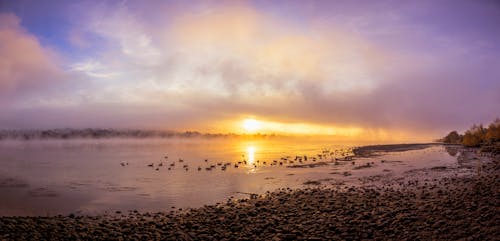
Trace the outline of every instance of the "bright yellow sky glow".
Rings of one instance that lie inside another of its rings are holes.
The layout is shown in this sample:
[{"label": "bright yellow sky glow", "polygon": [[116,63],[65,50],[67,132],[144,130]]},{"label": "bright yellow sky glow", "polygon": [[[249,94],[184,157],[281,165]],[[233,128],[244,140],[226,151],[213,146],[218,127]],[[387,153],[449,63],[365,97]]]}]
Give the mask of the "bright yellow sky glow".
[{"label": "bright yellow sky glow", "polygon": [[237,133],[254,133],[271,134],[304,135],[328,135],[351,136],[355,136],[361,134],[362,130],[361,128],[353,127],[336,127],[332,126],[315,124],[303,123],[289,123],[270,121],[254,119],[255,118],[247,118],[239,122],[240,124],[235,128]]},{"label": "bright yellow sky glow", "polygon": [[260,122],[254,119],[245,119],[243,122],[243,127],[246,132],[253,133],[259,130],[261,126]]},{"label": "bright yellow sky glow", "polygon": [[[410,142],[419,141],[428,141],[429,137],[426,133],[416,134],[410,131],[399,129],[365,128],[360,126],[352,125],[343,125],[301,122],[287,122],[283,121],[266,119],[264,117],[248,114],[235,118],[213,122],[208,131],[212,133],[231,133],[243,135],[255,135],[253,134],[292,136],[334,136],[336,140],[365,141],[377,141],[387,143],[406,141]],[[243,147],[243,151],[247,151],[247,147]]]}]

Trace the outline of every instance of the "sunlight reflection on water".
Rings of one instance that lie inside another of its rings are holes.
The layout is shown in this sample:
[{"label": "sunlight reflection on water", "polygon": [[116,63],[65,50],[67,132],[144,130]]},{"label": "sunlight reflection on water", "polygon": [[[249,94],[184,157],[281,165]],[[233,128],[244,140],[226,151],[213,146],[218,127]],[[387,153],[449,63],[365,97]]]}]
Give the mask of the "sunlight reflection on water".
[{"label": "sunlight reflection on water", "polygon": [[247,149],[248,162],[247,166],[250,168],[250,172],[255,172],[256,167],[254,166],[255,164],[255,154],[256,148],[253,146],[248,146]]}]

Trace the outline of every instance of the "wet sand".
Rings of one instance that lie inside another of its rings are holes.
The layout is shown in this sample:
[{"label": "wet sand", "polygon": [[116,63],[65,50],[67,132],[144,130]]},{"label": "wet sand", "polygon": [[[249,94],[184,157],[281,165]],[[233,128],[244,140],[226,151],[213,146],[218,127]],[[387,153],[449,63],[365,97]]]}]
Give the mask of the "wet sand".
[{"label": "wet sand", "polygon": [[[487,157],[471,152],[462,155],[460,168],[429,168],[410,172],[403,178],[395,179],[380,177],[378,181],[383,180],[383,185],[369,185],[377,180],[368,181],[367,185],[355,187],[342,185],[332,185],[324,187],[299,189],[281,189],[261,196],[253,195],[248,199],[230,199],[226,202],[194,209],[180,210],[174,207],[169,211],[154,213],[141,213],[132,211],[128,213],[116,213],[97,216],[11,217],[0,217],[0,240],[70,240],[74,239],[91,240],[239,240],[349,240],[369,239],[382,240],[400,239],[417,240],[439,239],[497,240],[500,235],[500,157]],[[474,175],[458,175],[463,168],[473,170]],[[434,172],[431,179],[425,177]]]}]

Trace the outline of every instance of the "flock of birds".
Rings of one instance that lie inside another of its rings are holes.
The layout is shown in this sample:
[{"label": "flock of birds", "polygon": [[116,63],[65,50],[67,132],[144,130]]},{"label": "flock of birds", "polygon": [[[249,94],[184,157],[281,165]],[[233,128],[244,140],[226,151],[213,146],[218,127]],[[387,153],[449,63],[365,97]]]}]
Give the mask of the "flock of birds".
[{"label": "flock of birds", "polygon": [[[242,160],[235,162],[219,162],[211,163],[208,159],[204,159],[205,166],[196,166],[193,170],[202,171],[210,171],[219,169],[225,171],[231,167],[238,168],[241,166],[251,167],[256,168],[260,166],[287,166],[300,165],[322,161],[352,161],[352,149],[340,149],[334,151],[324,150],[318,154],[309,156],[307,155],[285,156],[271,161],[251,160],[246,160],[244,154],[241,156]],[[169,162],[169,156],[165,155],[160,163],[150,163],[146,166],[158,171],[164,168],[170,171],[180,166],[183,170],[188,171],[192,168],[184,159],[180,158],[176,161]],[[128,161],[119,163],[124,167],[129,165]]]}]

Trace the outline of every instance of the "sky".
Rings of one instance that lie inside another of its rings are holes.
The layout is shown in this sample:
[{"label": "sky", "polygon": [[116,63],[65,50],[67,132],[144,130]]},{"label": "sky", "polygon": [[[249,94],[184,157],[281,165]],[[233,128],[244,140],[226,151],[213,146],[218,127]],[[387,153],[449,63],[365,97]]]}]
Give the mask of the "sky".
[{"label": "sky", "polygon": [[[500,3],[496,1],[434,0],[430,1],[126,1],[56,1],[0,0],[0,129],[87,128],[136,128],[212,132],[241,132],[250,131],[304,134],[319,134],[428,140],[442,136],[452,130],[462,131],[477,123],[487,124],[500,115]],[[244,127],[249,121],[257,123],[251,128]]]}]

